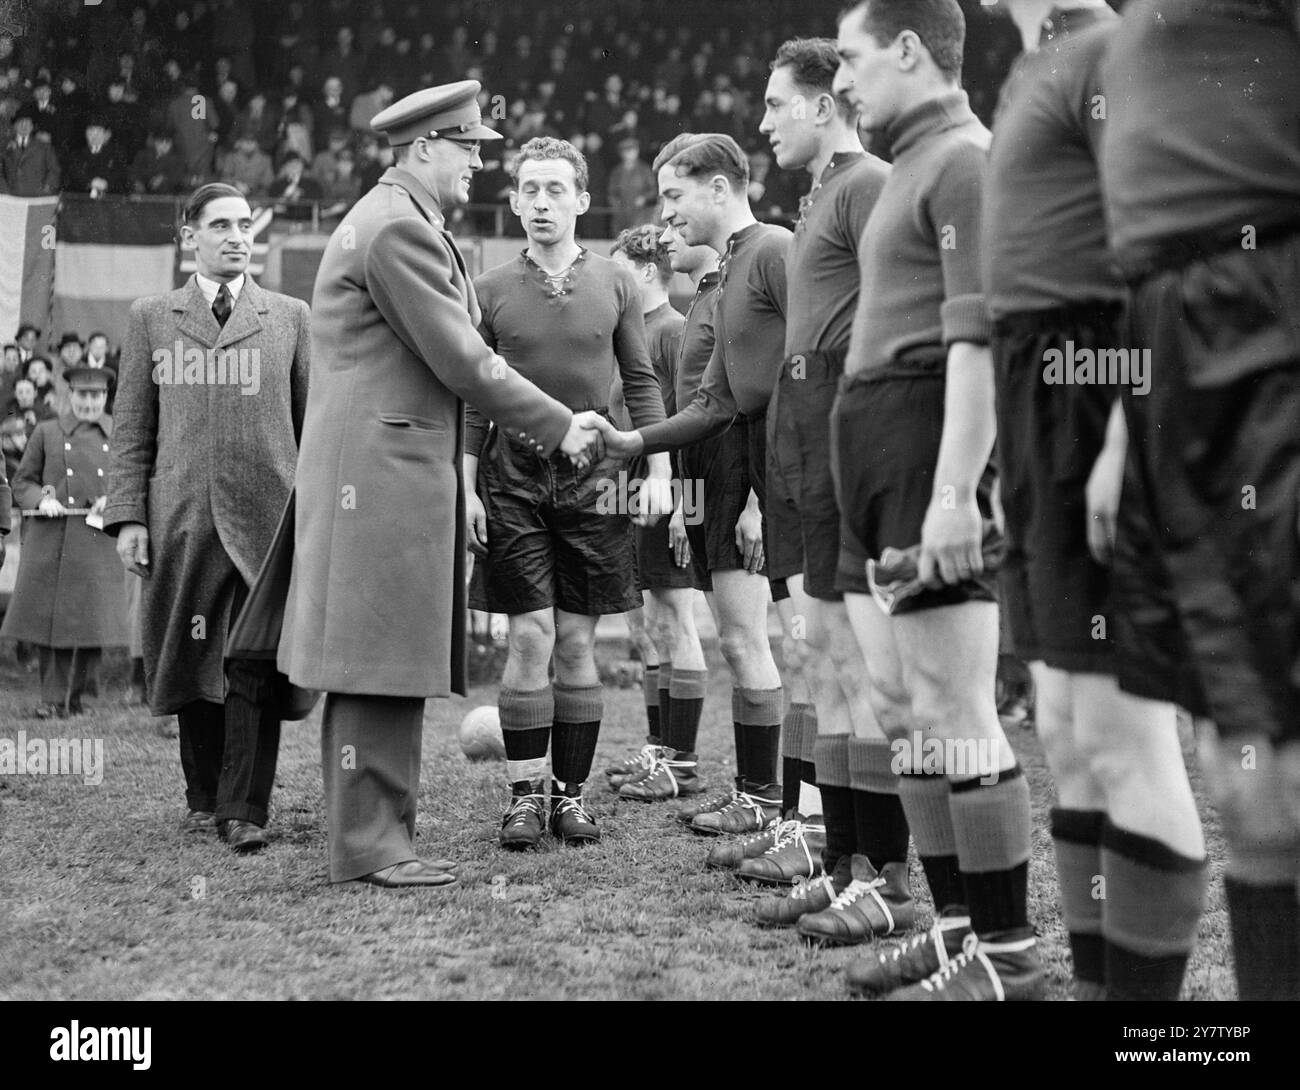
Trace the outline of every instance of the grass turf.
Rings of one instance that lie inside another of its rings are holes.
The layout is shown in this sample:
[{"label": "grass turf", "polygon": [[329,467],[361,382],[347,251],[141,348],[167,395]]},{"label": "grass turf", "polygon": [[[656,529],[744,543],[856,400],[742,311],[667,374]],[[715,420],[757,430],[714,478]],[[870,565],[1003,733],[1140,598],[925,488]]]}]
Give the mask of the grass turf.
[{"label": "grass turf", "polygon": [[[496,700],[494,687],[427,705],[417,849],[426,856],[461,860],[461,884],[448,891],[386,891],[353,883],[332,887],[326,881],[317,711],[304,723],[284,725],[268,849],[238,858],[213,837],[182,837],[175,828],[185,808],[177,742],[158,735],[155,720],[124,702],[125,663],[112,659],[93,714],[53,724],[26,717],[37,698],[35,677],[0,655],[0,736],[102,738],[106,771],[99,787],[66,776],[0,775],[0,999],[294,999],[839,999],[845,996],[841,970],[859,954],[855,949],[810,950],[790,931],[763,931],[746,920],[759,891],[701,865],[710,841],[690,834],[671,817],[672,805],[619,801],[604,789],[601,767],[638,745],[645,730],[640,688],[605,690],[606,714],[590,799],[605,839],[592,849],[566,849],[549,842],[538,853],[504,854],[495,843],[506,792],[502,764],[468,762],[459,751],[455,729],[467,709]],[[1034,813],[1029,902],[1049,976],[1048,998],[1068,998],[1069,958],[1059,912],[1048,820],[1052,789],[1041,749],[1031,732],[1012,728],[1011,738],[1030,781]],[[1186,999],[1227,999],[1235,993],[1221,877],[1222,844],[1186,736],[1183,745],[1206,825],[1213,867],[1210,897],[1183,991]],[[732,743],[727,674],[713,646],[700,746],[702,769],[711,784],[725,784]],[[913,888],[926,889],[913,860]]]}]

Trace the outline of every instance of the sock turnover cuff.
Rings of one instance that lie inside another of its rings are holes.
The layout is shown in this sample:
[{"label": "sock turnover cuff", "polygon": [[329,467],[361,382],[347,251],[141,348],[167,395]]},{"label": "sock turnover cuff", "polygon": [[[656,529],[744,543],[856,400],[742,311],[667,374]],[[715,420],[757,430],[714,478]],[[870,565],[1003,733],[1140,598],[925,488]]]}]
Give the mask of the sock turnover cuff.
[{"label": "sock turnover cuff", "polygon": [[499,692],[498,707],[502,731],[529,730],[551,727],[555,712],[555,695],[550,685],[541,689],[526,691],[503,687]]},{"label": "sock turnover cuff", "polygon": [[851,784],[854,789],[880,794],[899,795],[898,778],[892,770],[892,751],[889,742],[884,739],[851,737],[848,743],[848,756]]},{"label": "sock turnover cuff", "polygon": [[742,725],[771,726],[780,726],[783,717],[784,689],[779,686],[773,689],[755,689],[744,687],[733,688],[732,695],[733,721]]},{"label": "sock turnover cuff", "polygon": [[1023,775],[1008,777],[1004,773],[995,784],[978,785],[977,791],[963,784],[964,790],[953,789],[949,797],[951,818],[962,873],[984,873],[1010,870],[1027,862],[1031,851],[1030,791]]},{"label": "sock turnover cuff", "polygon": [[603,716],[603,687],[598,685],[568,687],[557,682],[554,686],[554,721],[560,723],[580,723],[599,722]]},{"label": "sock turnover cuff", "polygon": [[814,761],[817,771],[818,784],[832,787],[851,788],[852,784],[849,760],[849,735],[819,735],[816,739],[814,747]]},{"label": "sock turnover cuff", "polygon": [[672,667],[669,689],[670,699],[704,699],[708,675],[707,670],[692,670]]},{"label": "sock turnover cuff", "polygon": [[1096,848],[1101,845],[1103,827],[1106,821],[1105,811],[1093,810],[1084,810],[1054,806],[1050,811],[1050,829],[1052,837],[1055,841]]}]

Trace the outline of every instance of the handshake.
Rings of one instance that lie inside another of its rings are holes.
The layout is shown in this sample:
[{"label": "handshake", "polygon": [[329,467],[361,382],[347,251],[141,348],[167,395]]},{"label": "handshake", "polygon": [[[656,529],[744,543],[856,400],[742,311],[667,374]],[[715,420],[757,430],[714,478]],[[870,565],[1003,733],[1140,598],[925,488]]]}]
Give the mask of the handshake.
[{"label": "handshake", "polygon": [[643,442],[638,431],[624,432],[619,430],[602,415],[591,410],[573,414],[568,432],[560,444],[560,449],[578,469],[585,469],[608,453],[621,457],[632,457],[642,452]]}]

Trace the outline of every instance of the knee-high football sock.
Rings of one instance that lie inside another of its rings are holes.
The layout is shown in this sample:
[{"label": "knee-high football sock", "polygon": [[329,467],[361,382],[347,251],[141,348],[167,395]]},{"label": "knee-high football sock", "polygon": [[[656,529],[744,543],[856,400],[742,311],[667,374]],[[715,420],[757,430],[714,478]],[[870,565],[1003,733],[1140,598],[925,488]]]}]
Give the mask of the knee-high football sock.
[{"label": "knee-high football sock", "polygon": [[643,691],[648,727],[646,740],[649,745],[661,745],[663,727],[660,714],[659,691],[659,666],[644,666],[643,681]]},{"label": "knee-high football sock", "polygon": [[848,756],[854,813],[856,854],[865,855],[878,872],[889,862],[906,862],[909,842],[909,826],[900,800],[897,778],[891,770],[891,749],[887,740],[852,737],[848,743]]},{"label": "knee-high football sock", "polygon": [[816,738],[814,750],[826,832],[826,845],[823,851],[823,865],[827,873],[834,871],[840,860],[852,857],[855,845],[855,817],[849,758],[849,735],[829,735]]},{"label": "knee-high football sock", "polygon": [[699,726],[702,712],[708,670],[691,670],[673,666],[668,693],[668,718],[664,733],[664,745],[677,752],[695,753]]},{"label": "knee-high football sock", "polygon": [[950,787],[945,776],[920,773],[908,773],[898,776],[899,795],[931,893],[936,914],[946,911],[961,914],[967,907],[966,889],[959,865],[950,801]]},{"label": "knee-high football sock", "polygon": [[783,790],[782,799],[782,813],[788,813],[798,808],[802,778],[802,760],[804,741],[803,735],[806,728],[806,714],[811,705],[793,702],[786,711],[782,721],[781,736],[781,757]]},{"label": "knee-high football sock", "polygon": [[779,687],[772,689],[757,689],[743,688],[733,689],[733,712],[738,748],[738,764],[745,786],[743,790],[778,785],[777,763],[784,696],[783,688]]},{"label": "knee-high football sock", "polygon": [[1018,765],[999,773],[995,784],[973,779],[951,784],[949,803],[959,866],[967,893],[972,929],[982,938],[1027,930],[1027,879],[1030,850],[1030,802],[1028,785]]},{"label": "knee-high football sock", "polygon": [[504,687],[500,690],[498,706],[506,754],[506,770],[509,783],[534,782],[544,777],[554,712],[554,695],[550,685],[538,690],[522,691]]},{"label": "knee-high football sock", "polygon": [[567,687],[557,682],[554,686],[554,717],[552,731],[552,764],[553,778],[564,788],[584,783],[590,772],[597,745],[599,729],[603,713],[603,688],[599,685]]},{"label": "knee-high football sock", "polygon": [[814,705],[801,705],[803,722],[800,760],[802,781],[813,787],[818,785],[815,761],[815,749],[819,731],[817,714]]},{"label": "knee-high football sock", "polygon": [[1107,819],[1102,827],[1101,858],[1105,889],[1102,911],[1107,999],[1115,1000],[1177,1001],[1203,908],[1208,877],[1208,860],[1186,857],[1157,840],[1119,828]]},{"label": "knee-high football sock", "polygon": [[1088,811],[1056,807],[1051,810],[1051,825],[1063,920],[1069,937],[1075,980],[1099,988],[1105,986],[1105,941],[1102,935],[1102,892],[1097,881],[1102,874],[1101,836],[1105,815],[1102,811]]}]

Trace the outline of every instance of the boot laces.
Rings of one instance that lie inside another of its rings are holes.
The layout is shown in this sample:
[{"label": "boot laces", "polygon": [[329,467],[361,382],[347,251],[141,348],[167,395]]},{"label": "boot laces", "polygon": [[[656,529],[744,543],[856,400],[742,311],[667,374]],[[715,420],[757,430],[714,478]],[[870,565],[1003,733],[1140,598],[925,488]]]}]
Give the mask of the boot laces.
[{"label": "boot laces", "polygon": [[545,796],[537,793],[531,793],[526,795],[514,796],[507,811],[506,818],[508,824],[521,825],[526,822],[530,814],[534,816],[540,816],[545,803]]},{"label": "boot laces", "polygon": [[586,808],[583,796],[573,797],[564,796],[556,805],[555,811],[557,816],[565,814],[569,814],[588,824],[594,824],[591,816]]}]

